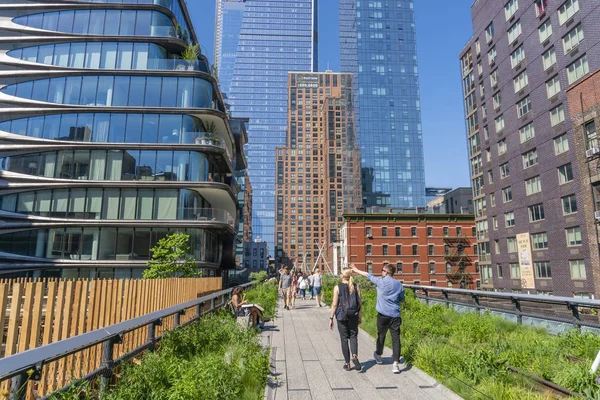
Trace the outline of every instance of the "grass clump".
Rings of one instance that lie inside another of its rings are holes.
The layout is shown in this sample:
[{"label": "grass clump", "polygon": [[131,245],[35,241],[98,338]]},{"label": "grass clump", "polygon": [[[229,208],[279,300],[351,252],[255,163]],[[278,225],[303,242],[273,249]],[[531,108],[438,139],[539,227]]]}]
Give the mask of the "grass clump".
[{"label": "grass clump", "polygon": [[[559,336],[552,335],[544,329],[519,325],[487,312],[478,313],[462,313],[439,305],[427,306],[416,298],[413,291],[407,289],[405,302],[402,306],[402,354],[407,361],[433,376],[462,397],[470,399],[546,399],[554,398],[533,381],[508,370],[508,365],[536,375],[579,394],[588,399],[600,399],[600,387],[595,381],[595,376],[589,373],[589,369],[600,347],[600,336],[590,333],[581,333],[575,329]],[[363,321],[361,328],[373,336],[376,336],[376,290],[365,278],[358,277],[357,283],[361,288],[363,300]],[[333,288],[340,280],[334,277],[329,277],[323,280],[326,301],[330,302]],[[392,347],[389,334],[385,345]],[[573,361],[574,356],[581,361]]]}]

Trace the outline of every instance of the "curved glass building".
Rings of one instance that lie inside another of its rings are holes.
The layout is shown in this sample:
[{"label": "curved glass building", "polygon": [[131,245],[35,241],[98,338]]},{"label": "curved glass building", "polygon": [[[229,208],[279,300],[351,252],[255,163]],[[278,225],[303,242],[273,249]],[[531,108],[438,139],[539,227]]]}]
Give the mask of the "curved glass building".
[{"label": "curved glass building", "polygon": [[247,167],[242,148],[247,139],[244,131],[232,131],[222,98],[206,58],[202,55],[196,60],[182,60],[181,55],[189,43],[198,42],[183,0],[27,1],[18,0],[0,6],[0,272],[27,276],[98,277],[139,277],[151,255],[150,249],[166,234],[185,231],[190,237],[191,255],[206,275],[219,275],[220,269],[234,267],[237,226],[239,220],[238,187],[232,174]]}]

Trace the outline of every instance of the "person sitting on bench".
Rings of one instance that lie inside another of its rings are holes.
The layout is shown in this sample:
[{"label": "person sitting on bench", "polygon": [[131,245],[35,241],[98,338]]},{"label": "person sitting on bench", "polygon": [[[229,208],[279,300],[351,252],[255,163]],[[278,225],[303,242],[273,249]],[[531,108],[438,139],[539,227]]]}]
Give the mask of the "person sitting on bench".
[{"label": "person sitting on bench", "polygon": [[250,322],[251,326],[258,326],[265,322],[271,321],[270,319],[263,316],[262,309],[259,304],[249,304],[243,291],[243,288],[237,286],[232,293],[232,297],[231,302],[235,311],[235,317],[250,315]]}]

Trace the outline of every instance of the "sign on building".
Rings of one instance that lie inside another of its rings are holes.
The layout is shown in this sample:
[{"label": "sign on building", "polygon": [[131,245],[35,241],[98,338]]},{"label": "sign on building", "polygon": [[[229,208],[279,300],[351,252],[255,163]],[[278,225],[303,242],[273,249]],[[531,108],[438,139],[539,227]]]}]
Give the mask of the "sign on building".
[{"label": "sign on building", "polygon": [[529,233],[521,233],[516,236],[521,278],[521,285],[523,289],[535,289],[535,277],[533,268],[530,238]]}]

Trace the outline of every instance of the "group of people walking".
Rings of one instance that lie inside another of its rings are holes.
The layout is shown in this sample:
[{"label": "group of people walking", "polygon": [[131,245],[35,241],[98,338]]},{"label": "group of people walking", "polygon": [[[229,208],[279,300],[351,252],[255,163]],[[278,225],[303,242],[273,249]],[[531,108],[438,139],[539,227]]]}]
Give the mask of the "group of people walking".
[{"label": "group of people walking", "polygon": [[[344,269],[340,275],[341,281],[334,289],[329,319],[329,326],[332,330],[336,319],[345,363],[342,368],[347,371],[362,370],[362,365],[358,357],[358,328],[362,321],[362,300],[359,287],[354,283],[353,274],[364,276],[375,285],[377,293],[376,309],[377,313],[377,331],[376,348],[373,355],[374,360],[378,365],[383,363],[382,356],[388,331],[392,341],[392,373],[400,373],[400,352],[401,348],[400,335],[401,318],[400,305],[405,299],[404,289],[402,283],[394,278],[396,271],[395,265],[385,264],[382,270],[382,276],[378,277],[360,270],[353,263],[348,269]],[[301,272],[290,272],[288,268],[284,268],[281,272],[279,287],[284,299],[284,308],[288,310],[295,307],[296,292],[304,299],[307,289],[312,289],[318,304],[321,308],[321,299],[322,273],[317,268],[314,273],[305,275]]]},{"label": "group of people walking", "polygon": [[295,308],[296,297],[306,300],[307,291],[310,295],[310,300],[316,299],[318,306],[321,307],[322,296],[321,292],[322,284],[322,273],[318,267],[313,272],[309,270],[305,274],[301,271],[291,270],[285,266],[280,272],[279,289],[282,294],[284,301],[284,309],[289,310]]}]

